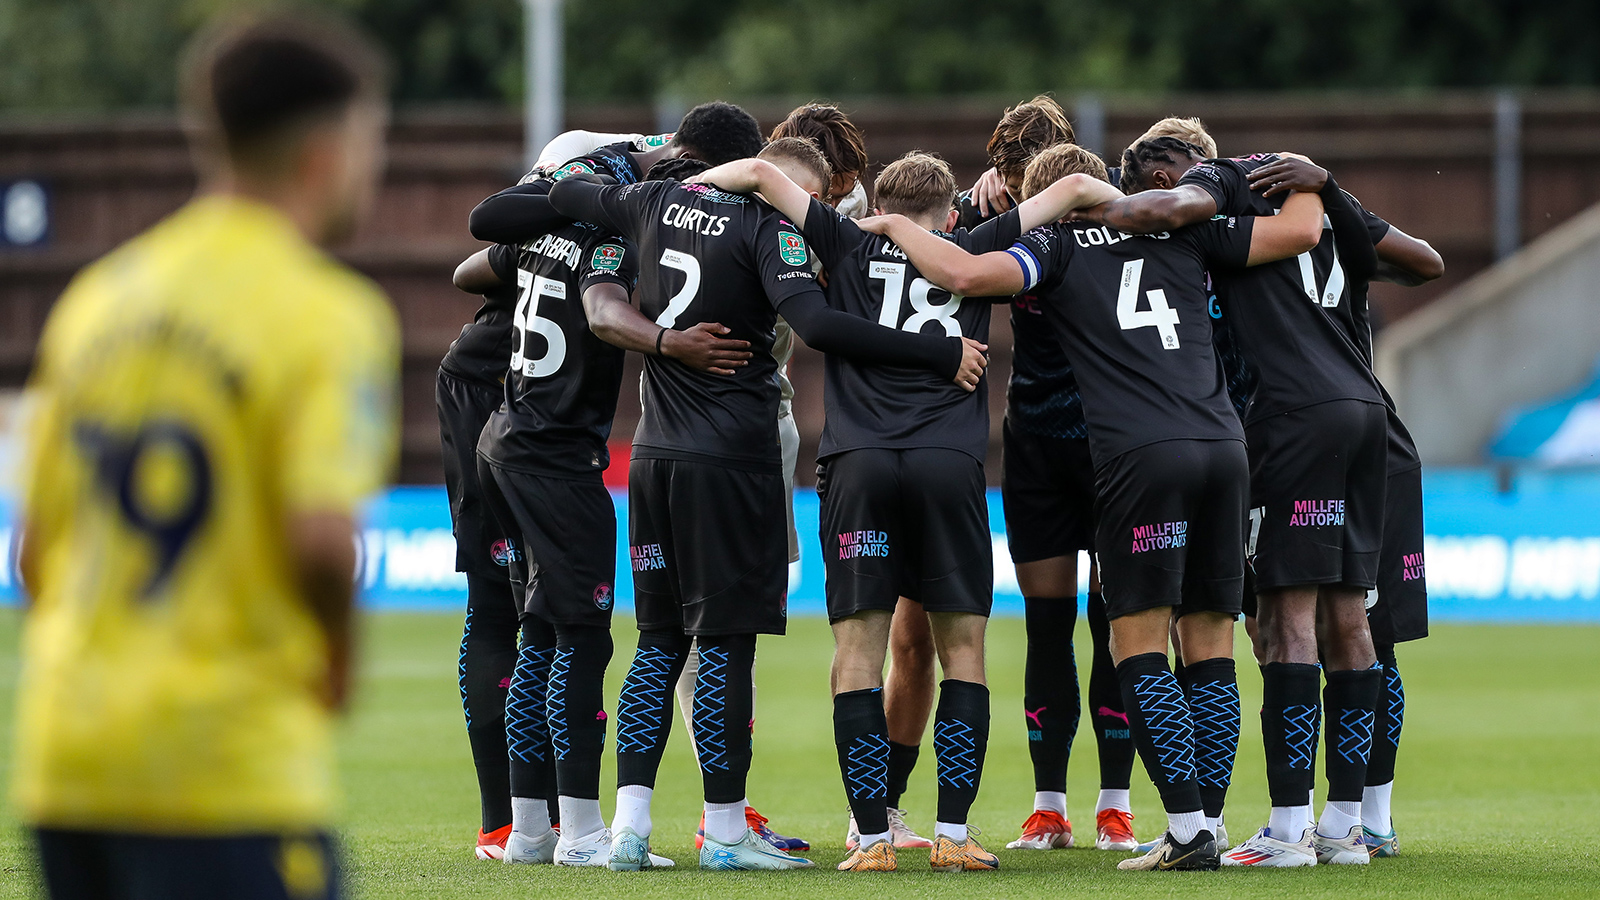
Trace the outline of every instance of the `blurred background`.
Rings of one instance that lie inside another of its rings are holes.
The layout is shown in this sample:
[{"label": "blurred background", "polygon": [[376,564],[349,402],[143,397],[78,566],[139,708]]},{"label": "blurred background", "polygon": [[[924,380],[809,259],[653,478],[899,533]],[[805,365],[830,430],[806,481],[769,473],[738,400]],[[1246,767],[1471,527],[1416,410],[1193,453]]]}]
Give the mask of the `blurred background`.
[{"label": "blurred background", "polygon": [[[1440,607],[1468,618],[1600,618],[1600,28],[1600,5],[1590,0],[1355,0],[1351,2],[952,2],[948,0],[608,0],[324,0],[362,22],[392,54],[396,87],[389,170],[378,214],[341,255],[379,281],[399,308],[405,332],[405,430],[400,489],[378,501],[368,536],[367,585],[394,604],[454,603],[458,592],[442,498],[433,380],[438,361],[477,304],[448,284],[453,265],[479,247],[465,231],[468,210],[521,175],[528,142],[562,129],[667,132],[692,104],[716,98],[742,103],[769,128],[800,102],[837,101],[865,132],[875,169],[913,147],[941,153],[968,184],[987,166],[983,146],[1004,107],[1049,90],[1071,114],[1081,142],[1111,160],[1157,117],[1201,116],[1225,155],[1292,149],[1327,165],[1365,205],[1444,254],[1447,276],[1420,288],[1374,287],[1379,374],[1394,394],[1427,462],[1430,585]],[[181,205],[195,181],[173,110],[175,61],[190,34],[217,11],[245,4],[203,0],[8,0],[0,6],[0,423],[11,421],[48,310],[75,270]],[[820,357],[802,349],[791,369],[804,444],[797,482],[808,486],[823,412]],[[995,485],[1011,336],[1004,316],[995,317],[989,386],[996,425],[988,468]],[[637,393],[623,390],[613,458],[623,461],[637,414]],[[821,588],[814,545],[791,580],[796,597]],[[1015,590],[1008,561],[997,554],[997,591]],[[815,499],[800,502],[803,534]],[[15,450],[0,439],[0,471]],[[7,566],[0,597],[15,589]]]}]

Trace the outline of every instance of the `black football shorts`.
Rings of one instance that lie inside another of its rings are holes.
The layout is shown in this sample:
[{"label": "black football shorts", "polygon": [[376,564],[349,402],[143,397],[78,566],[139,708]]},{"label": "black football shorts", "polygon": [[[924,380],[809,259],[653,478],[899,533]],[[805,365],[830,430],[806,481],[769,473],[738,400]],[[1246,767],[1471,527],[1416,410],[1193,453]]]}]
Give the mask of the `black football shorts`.
[{"label": "black football shorts", "polygon": [[694,636],[785,633],[787,618],[788,545],[785,494],[789,489],[780,474],[750,472],[702,462],[634,457],[630,462],[629,485],[630,562],[633,574],[639,630],[679,632]]},{"label": "black football shorts", "polygon": [[1240,612],[1244,571],[1243,542],[1249,482],[1248,458],[1244,446],[1236,440],[1172,440],[1146,445],[1114,457],[1096,470],[1099,498],[1096,532],[1096,552],[1108,618],[1112,619],[1158,607],[1176,607],[1178,615],[1207,611],[1233,616]]},{"label": "black football shorts", "polygon": [[481,432],[488,418],[504,401],[503,389],[456,376],[441,369],[436,380],[436,404],[439,417],[445,482],[456,543],[456,571],[504,579],[512,550],[485,505],[479,479],[476,450]]},{"label": "black football shorts", "polygon": [[1251,464],[1251,508],[1252,564],[1258,591],[1300,585],[1341,584],[1370,591],[1376,584],[1383,533],[1387,448],[1385,409],[1381,404],[1339,399],[1264,418],[1246,428]]},{"label": "black football shorts", "polygon": [[1428,615],[1424,557],[1424,526],[1421,466],[1414,466],[1404,471],[1391,473],[1387,477],[1382,546],[1379,564],[1377,589],[1369,598],[1369,623],[1374,643],[1379,645],[1400,643],[1425,638],[1428,634]]},{"label": "black football shorts", "polygon": [[521,587],[519,610],[554,625],[609,626],[613,607],[617,527],[612,499],[601,479],[577,480],[509,470],[479,458],[478,464],[486,502],[496,521],[502,524],[515,546],[510,568],[513,585]]},{"label": "black football shorts", "polygon": [[1024,563],[1064,556],[1074,556],[1079,551],[1094,549],[1093,511],[1096,495],[1093,465],[1087,440],[1041,436],[1014,428],[1008,418],[1003,424],[1002,497],[1008,544],[1013,563]]},{"label": "black football shorts", "polygon": [[957,612],[988,616],[992,607],[993,557],[983,465],[967,453],[943,448],[859,449],[837,454],[818,466],[818,491],[821,502],[820,537],[826,573],[826,596],[830,622],[867,610],[893,611],[901,595],[920,602],[926,612]]},{"label": "black football shorts", "polygon": [[331,835],[321,832],[294,834],[199,835],[139,834],[125,832],[37,829],[35,836],[44,886],[51,900],[101,900],[105,898],[164,898],[168,900],[335,900],[343,896],[340,851]]}]

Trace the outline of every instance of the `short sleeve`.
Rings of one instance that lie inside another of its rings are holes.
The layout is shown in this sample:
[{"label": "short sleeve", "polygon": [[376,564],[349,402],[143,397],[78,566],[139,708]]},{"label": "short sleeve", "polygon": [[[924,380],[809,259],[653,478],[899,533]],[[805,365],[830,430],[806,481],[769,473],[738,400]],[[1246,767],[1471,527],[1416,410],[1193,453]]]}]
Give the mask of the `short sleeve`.
[{"label": "short sleeve", "polygon": [[864,233],[856,224],[833,208],[813,198],[806,219],[806,226],[800,231],[812,251],[826,268],[835,268],[841,260],[854,250],[865,240]]},{"label": "short sleeve", "polygon": [[982,224],[963,235],[958,234],[956,242],[968,252],[975,255],[1003,250],[1015,243],[1021,236],[1019,207],[1014,207],[1006,213],[986,220]]},{"label": "short sleeve", "polygon": [[580,278],[580,290],[586,290],[593,285],[605,283],[616,284],[631,292],[637,281],[639,269],[639,254],[636,247],[630,242],[620,238],[605,236],[592,241],[579,270]]},{"label": "short sleeve", "polygon": [[1237,212],[1242,206],[1245,198],[1249,193],[1249,186],[1244,172],[1229,160],[1212,159],[1204,161],[1190,168],[1178,182],[1178,186],[1193,185],[1205,190],[1214,200],[1219,213]]},{"label": "short sleeve", "polygon": [[281,486],[285,508],[297,512],[355,512],[358,505],[387,482],[397,458],[399,341],[394,313],[374,289],[327,304],[326,320],[300,351],[294,380],[280,405],[283,465]]},{"label": "short sleeve", "polygon": [[822,293],[810,264],[808,246],[798,227],[768,208],[764,214],[755,236],[755,253],[760,277],[770,303],[775,308],[790,298],[810,292]]},{"label": "short sleeve", "polygon": [[1255,217],[1235,217],[1217,216],[1208,221],[1188,227],[1180,233],[1195,244],[1207,268],[1227,269],[1244,269],[1248,264]]},{"label": "short sleeve", "polygon": [[1014,258],[1022,269],[1024,277],[1024,290],[1030,290],[1053,275],[1055,270],[1064,261],[1065,247],[1060,231],[1050,226],[1041,226],[1022,235],[1006,252]]},{"label": "short sleeve", "polygon": [[519,250],[516,245],[503,243],[495,245],[488,250],[488,261],[492,271],[501,281],[514,284],[516,280],[516,274],[519,258]]},{"label": "short sleeve", "polygon": [[1368,210],[1362,208],[1363,217],[1371,240],[1375,247],[1388,233],[1392,227],[1390,223]]}]

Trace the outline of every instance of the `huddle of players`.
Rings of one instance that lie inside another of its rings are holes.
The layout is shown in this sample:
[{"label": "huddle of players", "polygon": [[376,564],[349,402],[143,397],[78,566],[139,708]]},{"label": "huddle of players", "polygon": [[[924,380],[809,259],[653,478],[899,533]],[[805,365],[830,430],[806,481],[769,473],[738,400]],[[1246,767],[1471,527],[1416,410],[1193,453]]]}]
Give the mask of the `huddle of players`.
[{"label": "huddle of players", "polygon": [[[931,702],[906,743],[892,741],[895,700],[885,709],[883,666],[889,645],[911,657],[926,622],[944,670],[934,728],[940,799],[931,864],[947,871],[997,868],[964,826],[979,784],[989,723],[982,648],[992,575],[982,474],[988,422],[981,357],[991,300],[1011,300],[1018,347],[1006,428],[1006,511],[1029,617],[1027,708],[1039,794],[1019,847],[1070,846],[1063,782],[1079,705],[1071,653],[1076,554],[1092,537],[1106,591],[1090,598],[1097,664],[1090,684],[1104,771],[1096,844],[1130,850],[1127,732],[1138,745],[1170,815],[1167,834],[1127,868],[1213,868],[1239,724],[1231,628],[1242,601],[1247,508],[1256,562],[1273,822],[1225,860],[1246,866],[1365,861],[1360,804],[1381,679],[1398,694],[1393,666],[1376,667],[1360,601],[1375,581],[1384,484],[1370,475],[1385,399],[1371,377],[1365,294],[1383,232],[1316,166],[1272,157],[1206,162],[1215,149],[1152,132],[1127,151],[1122,186],[1156,191],[1123,198],[1096,157],[1075,147],[1060,108],[1042,97],[1008,112],[990,152],[1010,169],[997,174],[1028,201],[971,230],[956,229],[955,185],[942,161],[914,153],[888,166],[875,184],[880,210],[902,214],[855,224],[821,200],[843,187],[815,144],[780,140],[750,162],[761,136],[738,109],[715,103],[692,111],[675,137],[604,147],[486,202],[474,215],[474,233],[502,243],[478,266],[480,286],[498,291],[451,352],[495,331],[488,319],[510,317],[504,399],[473,451],[441,372],[441,404],[459,535],[472,471],[510,542],[461,541],[473,594],[463,649],[463,685],[486,804],[479,855],[494,856],[493,787],[474,715],[471,642],[494,590],[472,572],[493,542],[523,600],[497,606],[526,612],[508,715],[512,825],[504,858],[633,869],[671,863],[649,853],[649,797],[670,723],[670,690],[697,643],[692,728],[707,792],[701,866],[735,869],[804,867],[758,819],[746,819],[755,634],[783,632],[784,563],[774,334],[778,313],[827,358],[828,420],[818,458],[829,610],[835,633],[835,731],[852,814],[850,870],[893,870],[895,846],[925,846],[894,810]],[[630,477],[631,549],[642,637],[618,707],[619,799],[614,833],[599,819],[598,781],[615,523],[599,474],[620,380],[621,348],[648,354]],[[1318,830],[1309,821],[1319,645],[1329,670],[1330,804]],[[1283,386],[1284,347],[1328,367],[1320,383]],[[1230,309],[1231,342],[1254,371],[1223,371],[1211,331]],[[729,163],[686,183],[667,179],[701,168],[675,155]],[[1169,630],[1182,650],[1181,684],[1167,665]],[[551,789],[560,797],[561,836],[548,827]],[[1158,125],[1210,141],[1192,121]],[[1388,822],[1371,833],[1392,853]],[[474,286],[470,260],[457,283]]]}]

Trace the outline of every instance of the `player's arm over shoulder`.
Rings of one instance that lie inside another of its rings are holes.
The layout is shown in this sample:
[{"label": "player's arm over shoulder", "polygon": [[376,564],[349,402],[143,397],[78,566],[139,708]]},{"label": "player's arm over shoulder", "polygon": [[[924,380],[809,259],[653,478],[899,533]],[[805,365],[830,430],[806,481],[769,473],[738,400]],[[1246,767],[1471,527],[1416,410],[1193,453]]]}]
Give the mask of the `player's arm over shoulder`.
[{"label": "player's arm over shoulder", "polygon": [[884,235],[904,251],[908,259],[928,281],[954,294],[979,297],[1010,296],[1024,288],[1022,274],[1008,252],[1000,251],[972,254],[954,242],[931,232],[906,217],[899,215],[886,215],[864,220],[860,223],[863,230]]},{"label": "player's arm over shoulder", "polygon": [[1254,266],[1299,255],[1316,247],[1322,236],[1323,202],[1316,193],[1294,192],[1285,202],[1278,215],[1253,217],[1247,265]]}]

